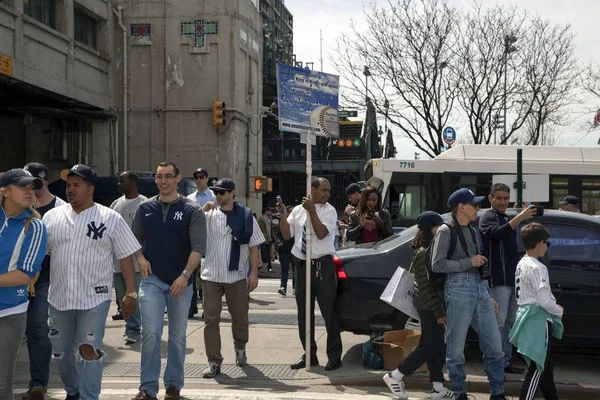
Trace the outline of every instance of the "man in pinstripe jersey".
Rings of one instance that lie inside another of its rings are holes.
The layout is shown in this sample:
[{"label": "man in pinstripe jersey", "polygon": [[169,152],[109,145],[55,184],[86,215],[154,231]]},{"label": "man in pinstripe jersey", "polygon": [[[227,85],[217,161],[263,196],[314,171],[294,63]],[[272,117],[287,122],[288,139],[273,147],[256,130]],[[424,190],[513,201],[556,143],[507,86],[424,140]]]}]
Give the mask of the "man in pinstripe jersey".
[{"label": "man in pinstripe jersey", "polygon": [[69,204],[49,211],[43,217],[48,233],[48,249],[52,254],[50,270],[50,285],[48,299],[50,305],[48,323],[50,330],[49,336],[53,347],[53,356],[57,362],[68,400],[97,400],[100,394],[105,352],[101,348],[110,304],[113,279],[113,261],[115,257],[121,261],[121,270],[126,283],[126,294],[121,303],[125,319],[136,312],[135,270],[131,255],[139,249],[140,245],[124,220],[117,212],[93,202],[93,198],[97,177],[94,171],[88,166],[80,164],[61,172],[61,178],[66,181],[66,193]]}]

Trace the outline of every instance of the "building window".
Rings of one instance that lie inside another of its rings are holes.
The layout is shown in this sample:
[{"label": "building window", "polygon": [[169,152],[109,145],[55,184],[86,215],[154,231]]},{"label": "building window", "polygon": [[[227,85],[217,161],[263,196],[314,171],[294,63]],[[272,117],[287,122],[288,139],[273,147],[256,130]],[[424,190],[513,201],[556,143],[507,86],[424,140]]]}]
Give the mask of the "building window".
[{"label": "building window", "polygon": [[55,9],[55,0],[23,0],[23,6],[25,14],[46,25],[54,29],[56,28]]},{"label": "building window", "polygon": [[152,35],[151,28],[151,24],[147,23],[132,23],[134,24],[130,24],[130,35],[133,37],[151,37]]},{"label": "building window", "polygon": [[77,8],[75,8],[74,13],[75,40],[79,42],[94,48],[97,48],[97,21]]}]

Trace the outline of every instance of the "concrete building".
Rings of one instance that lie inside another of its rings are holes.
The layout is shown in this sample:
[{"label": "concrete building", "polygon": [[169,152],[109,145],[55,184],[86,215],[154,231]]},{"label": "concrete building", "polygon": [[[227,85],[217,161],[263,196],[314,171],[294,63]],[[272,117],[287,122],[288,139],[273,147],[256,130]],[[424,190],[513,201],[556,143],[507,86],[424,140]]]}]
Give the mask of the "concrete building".
[{"label": "concrete building", "polygon": [[[237,183],[237,200],[259,209],[261,196],[249,193],[249,176],[262,174],[261,128],[263,23],[257,0],[160,0],[0,0],[0,52],[2,59],[12,63],[12,70],[0,69],[0,132],[4,144],[9,143],[11,152],[3,144],[0,156],[0,171],[37,159],[44,162],[55,172],[78,162],[88,163],[102,175],[110,175],[125,169],[143,171],[154,170],[159,162],[169,160],[178,164],[184,176],[190,177],[197,166],[206,168],[213,177],[232,177]],[[225,125],[213,129],[212,102],[214,98],[226,103]]]},{"label": "concrete building", "polygon": [[0,112],[0,135],[2,142],[0,153],[0,170],[23,166],[27,161],[39,160],[45,162],[53,171],[52,178],[57,178],[59,169],[80,162],[96,164],[103,173],[108,170],[101,167],[109,164],[110,157],[109,128],[112,116],[109,110],[113,103],[111,69],[112,36],[108,34],[113,28],[110,4],[105,0],[0,0]]}]

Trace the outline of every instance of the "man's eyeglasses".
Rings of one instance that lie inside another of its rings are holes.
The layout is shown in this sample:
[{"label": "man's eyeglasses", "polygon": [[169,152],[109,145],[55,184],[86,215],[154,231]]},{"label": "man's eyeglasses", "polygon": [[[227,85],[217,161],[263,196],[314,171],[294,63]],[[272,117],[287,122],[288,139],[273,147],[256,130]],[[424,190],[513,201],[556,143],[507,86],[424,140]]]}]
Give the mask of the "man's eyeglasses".
[{"label": "man's eyeglasses", "polygon": [[550,247],[551,245],[551,243],[547,240],[542,241],[545,243],[547,247]]},{"label": "man's eyeglasses", "polygon": [[213,191],[215,195],[224,195],[226,193],[230,193],[230,191],[219,190],[215,190]]}]

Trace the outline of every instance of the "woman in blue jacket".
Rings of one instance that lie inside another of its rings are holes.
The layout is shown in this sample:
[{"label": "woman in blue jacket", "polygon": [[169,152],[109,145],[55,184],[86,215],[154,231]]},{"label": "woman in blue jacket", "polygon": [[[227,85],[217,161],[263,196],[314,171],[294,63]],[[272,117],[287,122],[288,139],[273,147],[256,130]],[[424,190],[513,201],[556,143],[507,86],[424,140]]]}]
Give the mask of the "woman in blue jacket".
[{"label": "woman in blue jacket", "polygon": [[40,189],[43,185],[41,179],[32,177],[29,172],[22,169],[13,169],[0,176],[0,330],[2,337],[0,341],[0,399],[13,399],[13,375],[21,340],[26,327],[28,302],[28,287],[32,279],[41,270],[41,264],[46,252],[47,236],[45,227],[33,207],[35,196],[34,189]]}]

